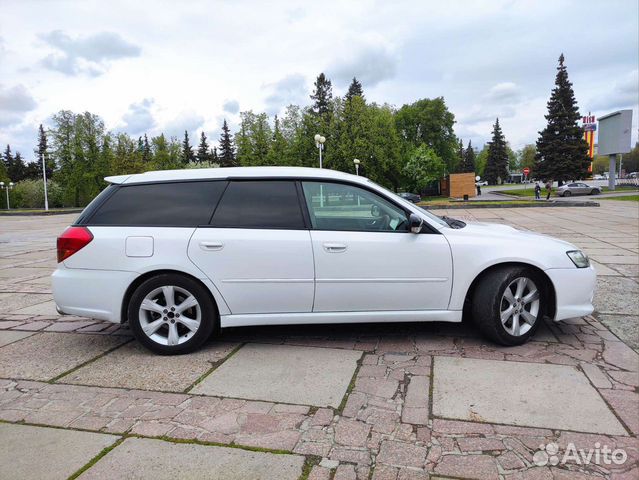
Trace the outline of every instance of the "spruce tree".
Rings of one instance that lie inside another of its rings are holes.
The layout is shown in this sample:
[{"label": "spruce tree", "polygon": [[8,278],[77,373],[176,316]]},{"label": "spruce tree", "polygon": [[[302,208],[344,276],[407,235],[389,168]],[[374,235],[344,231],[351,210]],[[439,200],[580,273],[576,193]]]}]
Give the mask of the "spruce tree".
[{"label": "spruce tree", "polygon": [[459,139],[457,155],[457,162],[455,170],[456,173],[461,173],[465,172],[464,159],[464,153],[463,140]]},{"label": "spruce tree", "polygon": [[197,162],[201,165],[205,164],[210,164],[210,158],[209,147],[208,143],[207,138],[204,132],[201,132],[200,142],[198,147],[197,156]]},{"label": "spruce tree", "polygon": [[13,155],[11,151],[10,145],[7,145],[5,150],[3,154],[2,155],[2,161],[5,167],[7,174],[11,180],[11,173],[13,169],[14,159]]},{"label": "spruce tree", "polygon": [[20,152],[16,152],[13,161],[13,165],[11,170],[9,170],[9,176],[13,182],[18,182],[26,178],[26,164],[24,161]]},{"label": "spruce tree", "polygon": [[491,185],[495,185],[498,183],[503,183],[506,179],[508,175],[508,162],[509,160],[506,141],[501,129],[498,118],[497,118],[493,129],[492,140],[488,144],[488,150],[487,161],[484,173],[485,180]]},{"label": "spruce tree", "polygon": [[580,116],[572,85],[568,78],[567,70],[564,64],[564,57],[561,53],[554,88],[547,104],[548,112],[545,116],[548,125],[538,134],[540,135],[536,143],[537,147],[536,162],[534,170],[536,177],[545,180],[556,180],[562,183],[563,181],[581,179],[587,176],[590,159],[588,155],[588,145],[583,139],[583,132],[577,122]]},{"label": "spruce tree", "polygon": [[47,135],[41,123],[38,130],[38,144],[36,149],[34,149],[36,160],[31,167],[30,176],[35,179],[42,178],[42,164],[46,165],[46,175],[47,179],[51,178],[53,171],[53,165],[50,160]]},{"label": "spruce tree", "polygon": [[346,101],[350,101],[354,96],[359,96],[365,100],[362,84],[354,76],[345,96]]},{"label": "spruce tree", "polygon": [[463,172],[468,173],[472,172],[473,174],[475,171],[475,153],[472,147],[470,139],[467,148],[464,153],[464,168]]},{"label": "spruce tree", "polygon": [[186,165],[195,160],[195,155],[192,147],[189,140],[188,132],[185,129],[184,139],[182,143],[182,147],[181,164]]},{"label": "spruce tree", "polygon": [[211,166],[211,164],[215,164],[219,166],[219,159],[217,151],[217,147],[213,146],[210,150],[209,157],[209,164],[207,165]]},{"label": "spruce tree", "polygon": [[219,143],[220,147],[219,159],[219,163],[221,167],[229,167],[236,166],[235,149],[228,125],[225,119],[223,123],[222,131]]},{"label": "spruce tree", "polygon": [[152,152],[151,147],[148,140],[147,134],[145,132],[142,144],[142,159],[144,163],[149,163],[152,159]]},{"label": "spruce tree", "polygon": [[317,78],[314,84],[315,88],[314,93],[310,97],[314,102],[312,108],[314,113],[323,116],[330,112],[330,103],[332,99],[332,82],[326,77],[324,73],[320,73]]}]

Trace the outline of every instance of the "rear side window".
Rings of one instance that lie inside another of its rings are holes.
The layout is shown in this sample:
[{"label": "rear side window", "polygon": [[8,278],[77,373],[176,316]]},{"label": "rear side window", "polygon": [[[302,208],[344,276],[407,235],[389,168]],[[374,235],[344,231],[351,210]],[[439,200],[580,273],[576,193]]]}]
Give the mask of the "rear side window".
[{"label": "rear side window", "polygon": [[91,225],[150,226],[168,226],[191,227],[208,223],[226,185],[226,181],[207,181],[205,182],[173,182],[157,184],[151,184],[125,185],[118,188],[97,210],[87,223]]},{"label": "rear side window", "polygon": [[230,183],[221,200],[212,220],[211,225],[215,227],[243,228],[305,229],[295,182],[291,181],[235,181]]}]

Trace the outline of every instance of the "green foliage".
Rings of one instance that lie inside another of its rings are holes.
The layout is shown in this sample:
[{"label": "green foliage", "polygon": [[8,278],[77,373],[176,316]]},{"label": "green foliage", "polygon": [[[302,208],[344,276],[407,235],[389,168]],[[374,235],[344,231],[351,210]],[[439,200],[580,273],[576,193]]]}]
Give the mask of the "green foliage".
[{"label": "green foliage", "polygon": [[[42,179],[24,180],[16,183],[10,194],[11,209],[24,208],[44,208],[44,187]],[[65,206],[63,198],[63,190],[60,185],[49,180],[47,184],[49,208],[57,208]],[[2,197],[0,204],[4,208],[6,208],[6,197],[5,192],[0,192]]]},{"label": "green foliage", "polygon": [[314,101],[313,106],[313,112],[318,115],[323,117],[330,113],[330,105],[332,97],[332,82],[326,77],[324,73],[320,73],[317,78],[314,84],[315,88],[314,92],[309,97]]},{"label": "green foliage", "polygon": [[639,172],[639,141],[628,154],[623,155],[622,160],[622,166],[623,170],[628,173],[633,172]]},{"label": "green foliage", "polygon": [[421,191],[427,184],[440,178],[444,175],[446,166],[443,161],[434,150],[425,144],[422,144],[413,151],[403,168],[403,173],[409,181],[408,186],[410,191]]},{"label": "green foliage", "polygon": [[183,165],[187,165],[191,162],[196,161],[196,157],[194,153],[189,138],[188,133],[185,129],[184,135],[184,139],[182,143],[182,152],[181,161]]},{"label": "green foliage", "polygon": [[229,167],[236,166],[235,148],[226,119],[223,122],[222,131],[219,143],[220,147],[219,152],[219,163],[221,167]]},{"label": "green foliage", "polygon": [[396,123],[398,132],[404,143],[404,152],[409,152],[423,143],[433,149],[446,165],[447,172],[454,172],[459,159],[457,154],[458,144],[453,130],[453,126],[455,121],[454,116],[447,108],[443,96],[433,99],[421,99],[409,105],[402,106],[396,114]]},{"label": "green foliage", "polygon": [[596,156],[593,161],[593,175],[601,175],[605,172],[609,171],[610,162],[609,157],[605,156]]},{"label": "green foliage", "polygon": [[256,114],[250,111],[240,113],[241,120],[239,132],[235,135],[235,143],[237,150],[236,161],[242,166],[250,166],[269,165],[269,159],[268,155],[272,140],[273,134],[270,127],[268,117],[266,113]]},{"label": "green foliage", "polygon": [[349,102],[353,97],[358,96],[365,100],[362,84],[354,77],[353,77],[352,81],[349,87],[345,96],[345,102]]},{"label": "green foliage", "polygon": [[212,156],[209,150],[209,146],[207,138],[205,133],[201,131],[200,142],[198,148],[197,154],[196,158],[198,163],[202,166],[209,166],[212,160],[211,156]]},{"label": "green foliage", "polygon": [[562,181],[578,179],[582,179],[588,176],[588,168],[590,164],[590,159],[588,155],[588,146],[583,137],[583,132],[577,123],[580,116],[572,85],[568,78],[567,70],[564,64],[564,57],[561,53],[555,83],[555,87],[547,104],[548,112],[545,116],[548,124],[540,133],[537,143],[537,150],[535,171],[538,178]]},{"label": "green foliage", "polygon": [[475,172],[475,152],[473,148],[470,139],[467,148],[463,152],[463,161],[462,168],[459,170],[464,173],[468,173]]},{"label": "green foliage", "polygon": [[488,142],[488,149],[485,168],[483,174],[487,182],[491,185],[495,185],[498,183],[502,183],[508,178],[508,171],[509,159],[508,148],[498,120],[497,118],[493,128],[492,142]]},{"label": "green foliage", "polygon": [[525,147],[518,152],[519,161],[519,165],[522,169],[525,168],[530,168],[529,178],[536,178],[535,176],[536,174],[534,169],[535,165],[536,147],[534,144],[529,144],[524,146]]}]

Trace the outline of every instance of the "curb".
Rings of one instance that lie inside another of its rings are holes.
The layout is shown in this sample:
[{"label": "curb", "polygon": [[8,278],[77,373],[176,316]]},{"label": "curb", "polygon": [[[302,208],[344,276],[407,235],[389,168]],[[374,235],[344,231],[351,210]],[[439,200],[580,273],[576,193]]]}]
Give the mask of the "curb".
[{"label": "curb", "polygon": [[477,204],[478,200],[474,202],[466,202],[465,204],[457,205],[428,205],[420,206],[420,208],[429,210],[462,209],[502,208],[533,208],[542,207],[546,208],[553,207],[600,207],[599,203],[590,201],[578,202],[569,202],[563,201],[559,202],[553,201],[542,201],[538,204],[529,204],[529,203],[518,205],[516,203],[506,204]]},{"label": "curb", "polygon": [[44,216],[59,215],[75,213],[80,213],[84,209],[69,209],[71,210],[57,211],[23,211],[15,213],[12,213],[5,211],[0,212],[0,216],[12,217],[15,216]]}]

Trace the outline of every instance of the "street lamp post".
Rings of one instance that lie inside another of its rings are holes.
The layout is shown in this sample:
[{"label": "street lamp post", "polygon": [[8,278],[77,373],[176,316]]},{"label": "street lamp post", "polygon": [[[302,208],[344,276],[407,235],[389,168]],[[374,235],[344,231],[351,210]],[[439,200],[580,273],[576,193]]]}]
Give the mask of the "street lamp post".
[{"label": "street lamp post", "polygon": [[317,133],[314,137],[315,142],[317,147],[319,151],[319,169],[323,168],[322,161],[322,154],[324,146],[326,139],[325,137]]},{"label": "street lamp post", "polygon": [[360,160],[356,158],[353,161],[354,165],[355,165],[356,174],[358,177],[359,173],[359,170]]},{"label": "street lamp post", "polygon": [[4,189],[6,191],[6,195],[7,209],[8,211],[10,209],[9,190],[13,189],[14,184],[13,182],[9,182],[6,186],[4,182],[0,181],[0,189]]},{"label": "street lamp post", "polygon": [[44,191],[44,201],[45,211],[49,210],[48,202],[47,181],[46,170],[45,155],[42,155],[42,169],[43,173]]}]

